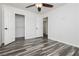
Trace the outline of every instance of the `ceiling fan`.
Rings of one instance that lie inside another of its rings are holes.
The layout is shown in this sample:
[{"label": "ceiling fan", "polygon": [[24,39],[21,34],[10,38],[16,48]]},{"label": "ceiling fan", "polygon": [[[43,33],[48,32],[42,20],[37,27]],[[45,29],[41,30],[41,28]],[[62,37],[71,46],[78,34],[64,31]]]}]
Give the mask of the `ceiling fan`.
[{"label": "ceiling fan", "polygon": [[40,12],[42,7],[46,7],[51,8],[53,7],[53,5],[45,3],[35,3],[37,4],[33,4],[26,7],[27,8],[31,7],[36,6],[39,12]]}]

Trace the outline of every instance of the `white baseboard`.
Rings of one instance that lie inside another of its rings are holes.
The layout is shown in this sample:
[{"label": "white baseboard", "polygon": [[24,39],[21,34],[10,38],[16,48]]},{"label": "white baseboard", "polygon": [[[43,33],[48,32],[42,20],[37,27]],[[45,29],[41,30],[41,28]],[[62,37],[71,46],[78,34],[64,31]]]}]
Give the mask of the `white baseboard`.
[{"label": "white baseboard", "polygon": [[44,36],[41,36],[37,37],[31,37],[25,38],[25,40],[30,39],[38,38],[42,38]]},{"label": "white baseboard", "polygon": [[69,45],[76,47],[78,47],[79,49],[79,45],[70,43],[65,41],[65,42],[54,38],[52,37],[48,37],[48,39],[56,41]]}]

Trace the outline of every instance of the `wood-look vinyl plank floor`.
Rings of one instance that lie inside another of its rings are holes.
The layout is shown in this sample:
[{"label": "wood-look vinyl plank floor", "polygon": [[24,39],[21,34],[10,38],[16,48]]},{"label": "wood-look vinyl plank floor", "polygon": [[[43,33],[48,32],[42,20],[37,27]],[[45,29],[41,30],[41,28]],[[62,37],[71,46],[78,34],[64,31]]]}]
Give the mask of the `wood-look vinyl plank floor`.
[{"label": "wood-look vinyl plank floor", "polygon": [[15,41],[8,45],[1,48],[0,49],[0,56],[79,56],[79,48],[72,46],[62,43],[61,43],[57,41],[52,40],[44,38],[36,38],[34,39],[26,39],[28,40],[19,39]]}]

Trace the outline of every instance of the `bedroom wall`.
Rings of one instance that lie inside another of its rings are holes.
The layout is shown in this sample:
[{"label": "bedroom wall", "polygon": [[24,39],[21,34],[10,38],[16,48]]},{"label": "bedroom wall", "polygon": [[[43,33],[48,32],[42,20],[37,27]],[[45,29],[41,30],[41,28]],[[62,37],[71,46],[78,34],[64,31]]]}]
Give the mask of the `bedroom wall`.
[{"label": "bedroom wall", "polygon": [[[16,14],[20,14],[25,16],[25,39],[27,39],[39,37],[43,36],[43,32],[42,25],[43,27],[42,20],[42,16],[38,14],[34,13],[24,10],[23,10],[13,7],[5,5],[4,6],[5,10],[6,8],[6,12],[8,8],[8,12],[11,11],[10,14],[11,14],[9,19],[13,17],[12,21],[14,19],[15,19],[14,15]],[[4,39],[8,42],[8,38],[7,41],[6,39]],[[7,15],[8,17],[10,16],[8,15]],[[15,36],[14,33],[13,35]],[[6,16],[5,15],[5,17],[6,17]],[[14,22],[14,24],[15,24],[15,23]],[[14,38],[15,38],[15,37],[14,36]],[[10,40],[11,40],[11,39],[10,38]]]},{"label": "bedroom wall", "polygon": [[46,14],[44,15],[48,17],[48,37],[49,39],[61,42],[71,45],[78,47],[79,47],[79,5],[77,2],[76,4],[75,3],[71,4],[65,4],[64,6],[57,8]]},{"label": "bedroom wall", "polygon": [[13,6],[14,10],[15,13],[25,15],[25,39],[27,39],[39,37],[43,36],[43,24],[42,15],[30,12],[26,10],[22,10],[14,7]]},{"label": "bedroom wall", "polygon": [[26,39],[39,37],[43,36],[43,21],[41,16],[33,13],[28,13],[28,15],[26,17],[25,23],[26,27],[25,25],[26,34],[25,32],[26,37],[25,35]]}]

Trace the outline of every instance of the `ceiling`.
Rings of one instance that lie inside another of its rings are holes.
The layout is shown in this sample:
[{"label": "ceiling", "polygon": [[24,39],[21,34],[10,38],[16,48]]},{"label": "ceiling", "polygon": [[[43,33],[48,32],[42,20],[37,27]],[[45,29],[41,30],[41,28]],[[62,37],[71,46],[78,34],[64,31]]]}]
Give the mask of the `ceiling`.
[{"label": "ceiling", "polygon": [[[24,10],[27,10],[31,12],[34,12],[34,13],[39,13],[36,7],[34,6],[35,7],[25,8],[26,6],[32,5],[33,3],[3,3],[7,5],[9,5],[14,7],[19,8]],[[50,3],[51,4],[55,6],[53,8],[42,7],[41,12],[40,13],[45,13],[48,12],[56,8],[57,8],[64,5],[65,3]],[[49,4],[49,3],[48,3]]]}]

